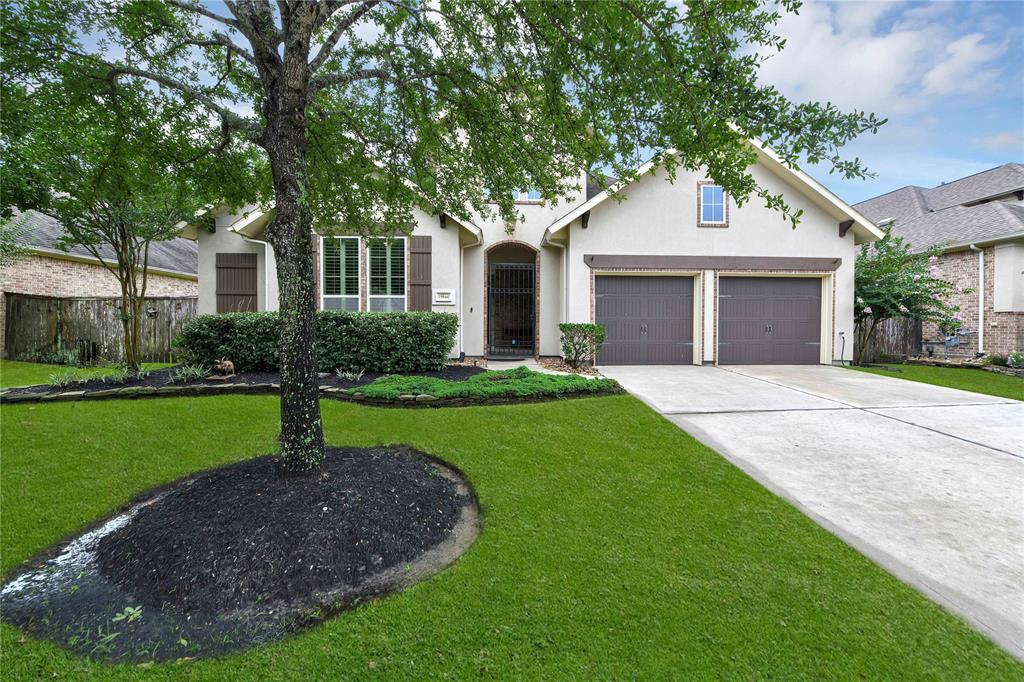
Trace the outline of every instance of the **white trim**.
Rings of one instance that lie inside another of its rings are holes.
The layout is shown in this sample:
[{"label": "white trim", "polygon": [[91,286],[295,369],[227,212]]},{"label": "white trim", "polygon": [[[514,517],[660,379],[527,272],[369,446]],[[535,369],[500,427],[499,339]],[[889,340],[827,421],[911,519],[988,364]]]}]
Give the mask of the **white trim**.
[{"label": "white trim", "polygon": [[373,312],[370,302],[373,299],[393,299],[398,297],[394,295],[371,295],[372,261],[369,251],[372,241],[383,241],[388,244],[394,241],[399,240],[403,242],[403,308],[401,312],[408,312],[409,280],[409,241],[406,236],[395,236],[393,237],[369,237],[364,240],[367,258],[366,282],[367,286],[367,311]]},{"label": "white trim", "polygon": [[[324,243],[325,239],[334,239],[338,240],[347,239],[356,241],[357,257],[361,248],[360,239],[358,236],[345,235],[333,235],[329,236],[319,235],[320,242],[319,249],[319,286],[318,290],[319,294],[317,303],[319,310],[327,310],[322,303],[325,298],[336,299],[356,299],[356,312],[361,311],[361,300],[362,278],[358,272],[358,260],[357,263],[357,293],[354,295],[328,295],[324,293],[325,289],[325,254]],[[344,266],[344,262],[342,262],[342,271],[340,275],[343,281],[345,279]],[[346,309],[330,309],[333,310],[348,310]]]},{"label": "white trim", "polygon": [[977,333],[978,339],[978,353],[984,353],[985,295],[985,267],[984,248],[980,248],[975,244],[971,244],[970,249],[978,253],[978,329]]},{"label": "white trim", "polygon": [[[698,225],[728,225],[726,205],[727,203],[727,195],[723,187],[712,182],[697,185],[700,193],[698,199],[699,204],[698,219]],[[706,220],[704,214],[704,208],[705,204],[704,193],[705,189],[714,189],[714,187],[722,191],[722,213],[723,219],[719,221],[713,220]]]}]

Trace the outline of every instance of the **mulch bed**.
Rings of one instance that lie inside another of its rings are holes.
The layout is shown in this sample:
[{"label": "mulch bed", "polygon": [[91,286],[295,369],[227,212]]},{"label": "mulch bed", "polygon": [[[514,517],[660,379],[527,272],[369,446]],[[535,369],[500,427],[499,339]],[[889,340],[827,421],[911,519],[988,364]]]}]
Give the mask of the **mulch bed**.
[{"label": "mulch bed", "polygon": [[[228,384],[237,385],[263,385],[280,383],[280,374],[276,372],[241,372],[223,379],[205,379],[183,382],[174,380],[175,366],[152,371],[143,378],[116,383],[109,380],[93,379],[80,383],[73,383],[60,389],[47,384],[8,389],[4,395],[33,394],[51,393],[58,390],[91,392],[122,388],[159,388],[167,386],[188,387],[208,387]],[[435,377],[454,381],[462,381],[487,370],[483,367],[463,365],[446,365],[442,370],[422,372],[401,372],[402,375]],[[357,381],[339,378],[335,373],[321,373],[319,383],[324,386],[345,389],[368,384],[386,374],[366,371]]]},{"label": "mulch bed", "polygon": [[476,497],[459,473],[407,446],[366,449],[330,448],[322,471],[306,476],[278,476],[276,458],[261,457],[201,473],[144,495],[125,511],[86,534],[32,560],[22,574],[2,589],[3,619],[85,655],[116,660],[156,660],[213,655],[283,637],[364,600],[401,589],[450,565],[471,543],[479,529]]}]

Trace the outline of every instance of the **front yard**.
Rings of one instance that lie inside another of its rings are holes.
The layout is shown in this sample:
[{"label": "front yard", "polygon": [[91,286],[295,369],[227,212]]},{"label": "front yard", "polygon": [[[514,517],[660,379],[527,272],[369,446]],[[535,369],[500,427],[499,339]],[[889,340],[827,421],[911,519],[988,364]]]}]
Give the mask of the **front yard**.
[{"label": "front yard", "polygon": [[[347,445],[408,443],[458,466],[475,486],[483,512],[483,532],[453,567],[399,594],[361,606],[291,639],[221,658],[177,664],[105,665],[79,659],[3,624],[0,648],[5,679],[88,678],[292,679],[486,677],[515,678],[869,678],[1021,679],[1022,667],[978,633],[863,557],[632,397],[626,395],[517,406],[409,411],[322,401],[327,441]],[[45,547],[118,508],[143,490],[199,470],[273,451],[279,403],[272,395],[219,397],[6,406],[2,408],[2,569],[7,572]]]},{"label": "front yard", "polygon": [[881,375],[990,395],[1024,401],[1024,379],[1008,375],[976,369],[904,364],[883,365],[885,366],[851,367],[856,370]]}]

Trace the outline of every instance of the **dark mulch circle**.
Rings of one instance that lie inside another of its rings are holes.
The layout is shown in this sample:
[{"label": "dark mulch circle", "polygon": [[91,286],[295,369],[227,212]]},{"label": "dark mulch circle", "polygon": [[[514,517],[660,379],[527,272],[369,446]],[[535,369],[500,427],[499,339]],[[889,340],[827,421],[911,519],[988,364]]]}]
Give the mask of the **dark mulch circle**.
[{"label": "dark mulch circle", "polygon": [[[97,391],[115,388],[157,388],[170,385],[179,386],[218,385],[226,383],[251,385],[260,384],[280,383],[280,374],[276,372],[241,372],[221,380],[204,379],[185,381],[176,381],[174,374],[177,367],[169,367],[151,371],[144,377],[121,382],[116,382],[99,378],[73,383],[62,389],[69,391]],[[482,367],[463,365],[447,365],[439,371],[409,372],[398,373],[407,376],[422,376],[439,378],[454,381],[462,381],[487,370]],[[332,372],[322,373],[318,381],[320,385],[341,388],[351,388],[371,383],[386,374],[378,372],[365,372],[357,380],[341,378]],[[48,393],[54,391],[54,387],[46,384],[8,389],[12,394],[29,393]]]},{"label": "dark mulch circle", "polygon": [[263,457],[200,473],[143,497],[125,512],[29,564],[30,568],[2,588],[4,619],[86,655],[119,660],[143,660],[206,656],[277,639],[366,599],[394,591],[445,568],[470,545],[478,529],[477,506],[471,489],[458,473],[414,449],[402,446],[370,449],[330,448],[323,469],[312,476],[278,477],[275,458]]}]

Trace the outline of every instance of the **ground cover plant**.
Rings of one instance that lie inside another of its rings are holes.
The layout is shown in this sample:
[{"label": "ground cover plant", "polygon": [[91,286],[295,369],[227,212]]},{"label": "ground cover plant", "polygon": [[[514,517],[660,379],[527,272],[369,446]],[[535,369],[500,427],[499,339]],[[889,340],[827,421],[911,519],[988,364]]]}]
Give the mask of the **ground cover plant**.
[{"label": "ground cover plant", "polygon": [[[689,678],[881,679],[1022,679],[1024,668],[984,637],[838,540],[631,396],[617,396],[506,407],[397,411],[329,401],[322,402],[327,442],[366,447],[402,442],[445,459],[464,471],[480,498],[484,521],[479,539],[452,567],[400,593],[350,611],[294,638],[216,659],[147,665],[110,665],[83,660],[5,624],[0,629],[0,663],[6,679],[189,679],[204,680],[487,677],[504,678]],[[143,491],[191,473],[275,450],[278,402],[271,396],[225,396],[205,398],[0,406],[3,479],[0,567],[7,572],[49,544],[116,510]]]},{"label": "ground cover plant", "polygon": [[384,376],[367,385],[349,389],[349,393],[358,393],[373,398],[394,399],[404,395],[418,395],[425,394],[440,398],[513,398],[553,397],[582,393],[604,393],[618,390],[618,384],[614,380],[585,378],[578,375],[555,375],[533,371],[525,367],[520,367],[505,371],[492,371],[476,374],[463,381],[452,381],[434,377],[395,375]]},{"label": "ground cover plant", "polygon": [[977,369],[904,364],[852,367],[854,370],[979,393],[1017,400],[1024,400],[1024,378]]},{"label": "ground cover plant", "polygon": [[[0,360],[0,388],[6,388],[49,384],[52,377],[57,376],[65,377],[72,383],[107,377],[118,373],[119,369],[116,365],[89,367],[69,367],[65,365],[57,365],[5,360]],[[145,373],[172,366],[166,363],[143,363],[142,369]]]}]

